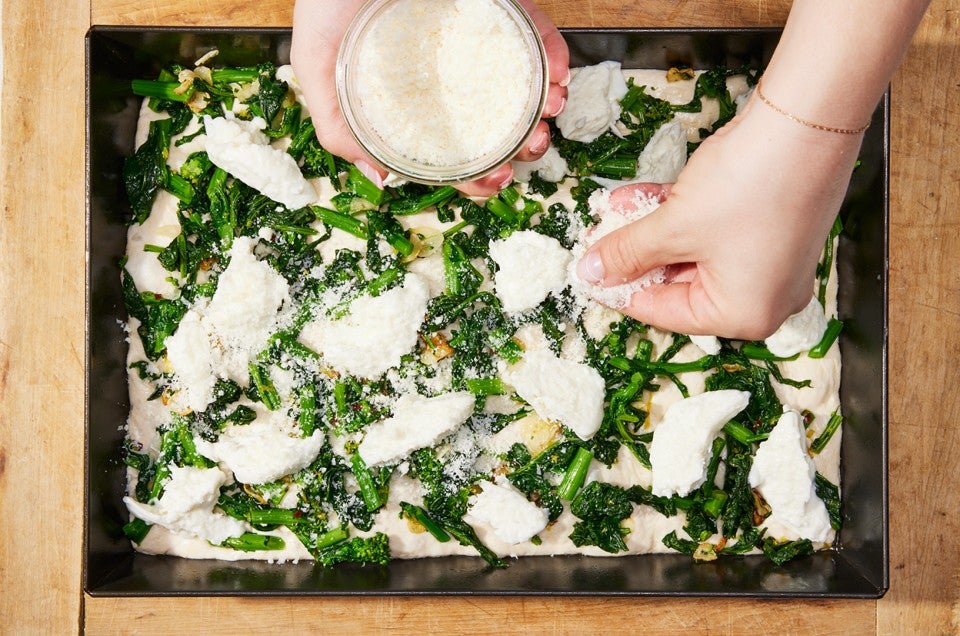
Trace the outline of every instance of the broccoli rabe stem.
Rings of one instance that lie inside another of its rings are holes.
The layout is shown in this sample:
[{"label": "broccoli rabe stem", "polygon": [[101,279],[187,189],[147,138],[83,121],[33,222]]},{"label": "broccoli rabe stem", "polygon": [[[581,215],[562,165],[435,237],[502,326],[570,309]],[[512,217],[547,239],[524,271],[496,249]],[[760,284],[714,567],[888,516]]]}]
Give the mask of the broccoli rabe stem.
[{"label": "broccoli rabe stem", "polygon": [[813,347],[809,350],[808,354],[810,358],[823,358],[839,336],[845,323],[837,319],[831,319],[820,341]]},{"label": "broccoli rabe stem", "polygon": [[813,442],[810,447],[811,452],[818,455],[827,445],[841,425],[844,418],[840,415],[839,410],[835,410],[831,415],[826,426],[823,431]]},{"label": "broccoli rabe stem", "polygon": [[588,470],[594,456],[592,452],[585,448],[580,447],[564,474],[560,484],[557,489],[557,493],[560,498],[568,501],[573,499],[583,484]]},{"label": "broccoli rabe stem", "polygon": [[765,346],[754,342],[746,342],[741,347],[740,352],[748,358],[756,360],[781,361],[790,360],[795,360],[799,354],[787,357],[781,357],[774,354]]},{"label": "broccoli rabe stem", "polygon": [[320,221],[327,225],[349,233],[359,238],[364,239],[368,237],[366,226],[359,220],[351,216],[340,213],[334,210],[318,206],[311,206],[311,210]]},{"label": "broccoli rabe stem", "polygon": [[245,533],[237,537],[230,537],[223,542],[220,546],[242,551],[281,550],[285,548],[285,542],[281,537],[251,533]]},{"label": "broccoli rabe stem", "polygon": [[403,517],[414,521],[428,531],[438,542],[445,543],[450,541],[451,537],[424,509],[406,502],[401,502],[400,505]]},{"label": "broccoli rabe stem", "polygon": [[418,197],[401,199],[390,203],[389,212],[395,216],[402,216],[415,214],[429,207],[439,205],[447,201],[456,195],[457,191],[452,186],[443,186]]},{"label": "broccoli rabe stem", "polygon": [[186,103],[192,98],[196,88],[191,84],[187,89],[179,93],[175,91],[181,84],[175,81],[170,82],[154,80],[133,79],[132,82],[132,92],[138,96]]},{"label": "broccoli rabe stem", "polygon": [[255,386],[260,397],[261,401],[268,410],[275,411],[279,409],[281,405],[280,397],[275,388],[271,380],[267,371],[258,364],[252,363],[249,366],[249,372],[251,381]]},{"label": "broccoli rabe stem", "polygon": [[767,439],[770,434],[757,434],[738,422],[734,421],[730,421],[723,426],[723,431],[742,444],[747,446]]},{"label": "broccoli rabe stem", "polygon": [[350,458],[354,476],[356,478],[363,501],[371,513],[377,510],[382,506],[382,502],[371,472],[362,458],[359,454],[355,454]]},{"label": "broccoli rabe stem", "polygon": [[213,69],[211,73],[214,83],[248,83],[258,79],[260,75],[260,71],[255,68],[223,68],[221,69]]}]

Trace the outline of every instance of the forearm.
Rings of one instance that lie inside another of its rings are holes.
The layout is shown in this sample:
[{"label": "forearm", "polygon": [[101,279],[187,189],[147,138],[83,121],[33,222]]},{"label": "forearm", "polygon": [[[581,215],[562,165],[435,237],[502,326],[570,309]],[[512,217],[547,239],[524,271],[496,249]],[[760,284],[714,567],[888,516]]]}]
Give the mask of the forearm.
[{"label": "forearm", "polygon": [[847,128],[858,128],[867,122],[901,60],[930,0],[795,0],[779,45],[768,67],[763,84],[764,94],[776,104],[799,117],[825,125]]}]

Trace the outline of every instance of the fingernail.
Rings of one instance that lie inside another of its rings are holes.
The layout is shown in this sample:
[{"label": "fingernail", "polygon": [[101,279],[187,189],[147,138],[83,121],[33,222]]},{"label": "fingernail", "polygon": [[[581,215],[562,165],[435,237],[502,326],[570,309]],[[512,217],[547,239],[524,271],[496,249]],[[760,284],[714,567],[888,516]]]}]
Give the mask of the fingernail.
[{"label": "fingernail", "polygon": [[498,185],[498,190],[503,190],[509,186],[510,186],[514,179],[512,171],[509,176]]},{"label": "fingernail", "polygon": [[568,68],[565,75],[563,79],[558,82],[560,86],[564,87],[568,86],[572,78],[571,70]]},{"label": "fingernail", "polygon": [[577,273],[583,280],[589,283],[594,284],[601,282],[604,277],[604,266],[598,250],[594,250],[587,252],[577,265]]},{"label": "fingernail", "polygon": [[362,160],[358,160],[355,164],[359,171],[379,188],[384,189],[383,179],[378,171],[369,164]]},{"label": "fingernail", "polygon": [[557,107],[553,111],[549,113],[545,112],[543,116],[546,117],[555,117],[561,113],[562,113],[565,107],[566,102],[566,98],[562,98],[559,103]]},{"label": "fingernail", "polygon": [[546,152],[550,144],[550,137],[549,133],[544,131],[537,134],[537,135],[532,141],[529,147],[530,152],[536,155],[541,155]]}]

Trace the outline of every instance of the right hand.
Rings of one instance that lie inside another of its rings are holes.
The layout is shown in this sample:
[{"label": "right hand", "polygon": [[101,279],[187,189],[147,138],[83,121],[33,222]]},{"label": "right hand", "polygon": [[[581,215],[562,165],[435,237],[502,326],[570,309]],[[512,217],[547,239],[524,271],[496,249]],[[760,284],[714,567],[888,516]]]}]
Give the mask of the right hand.
[{"label": "right hand", "polygon": [[[360,147],[351,134],[338,105],[335,81],[336,58],[341,42],[350,22],[366,0],[297,0],[294,10],[291,62],[313,119],[321,145],[332,153],[356,164],[367,176],[380,185],[385,174]],[[557,27],[531,0],[519,0],[537,26],[547,53],[550,82],[543,117],[553,117],[563,110],[566,99],[566,85],[569,81],[569,50]],[[477,180],[457,185],[466,195],[490,196],[507,186],[513,179],[512,167],[508,163]],[[549,130],[546,122],[541,120],[525,146],[516,156],[519,161],[532,161],[543,155],[549,147]]]},{"label": "right hand", "polygon": [[[677,333],[757,340],[771,335],[788,316],[806,307],[813,291],[816,266],[846,190],[862,137],[811,129],[775,112],[754,97],[743,113],[704,141],[691,157],[676,183],[662,192],[645,183],[639,187],[666,200],[656,211],[600,239],[581,259],[577,270],[586,281],[606,286],[631,281],[659,266],[667,269],[668,281],[636,291],[623,312],[641,321]],[[638,186],[626,186],[611,193],[611,205],[629,207]]]}]

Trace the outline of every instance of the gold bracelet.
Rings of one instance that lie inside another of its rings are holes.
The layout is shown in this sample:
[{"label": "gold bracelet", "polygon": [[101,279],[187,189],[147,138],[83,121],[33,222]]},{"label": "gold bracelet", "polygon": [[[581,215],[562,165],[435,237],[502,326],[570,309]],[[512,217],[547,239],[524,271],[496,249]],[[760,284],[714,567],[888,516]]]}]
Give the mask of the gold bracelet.
[{"label": "gold bracelet", "polygon": [[870,126],[869,122],[865,125],[857,129],[841,128],[827,126],[808,121],[792,114],[784,110],[769,100],[761,91],[762,78],[756,84],[755,91],[759,99],[768,106],[777,112],[791,120],[803,125],[814,129],[828,132],[853,135],[863,133]]}]

